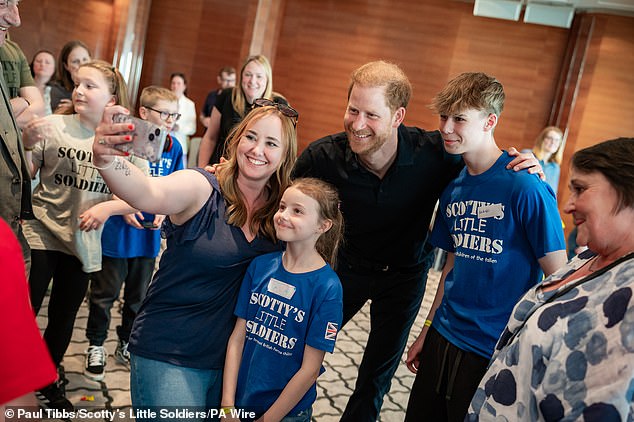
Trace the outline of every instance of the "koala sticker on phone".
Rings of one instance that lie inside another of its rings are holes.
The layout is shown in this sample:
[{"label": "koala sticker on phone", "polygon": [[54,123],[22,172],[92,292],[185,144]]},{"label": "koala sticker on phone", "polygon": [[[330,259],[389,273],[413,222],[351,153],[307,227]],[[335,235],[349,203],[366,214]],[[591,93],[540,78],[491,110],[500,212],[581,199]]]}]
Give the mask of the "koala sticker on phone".
[{"label": "koala sticker on phone", "polygon": [[120,150],[134,155],[154,163],[159,161],[165,149],[168,134],[166,128],[158,126],[147,121],[121,113],[118,113],[113,116],[113,123],[133,123],[134,129],[130,134],[133,139],[129,142],[113,146]]}]

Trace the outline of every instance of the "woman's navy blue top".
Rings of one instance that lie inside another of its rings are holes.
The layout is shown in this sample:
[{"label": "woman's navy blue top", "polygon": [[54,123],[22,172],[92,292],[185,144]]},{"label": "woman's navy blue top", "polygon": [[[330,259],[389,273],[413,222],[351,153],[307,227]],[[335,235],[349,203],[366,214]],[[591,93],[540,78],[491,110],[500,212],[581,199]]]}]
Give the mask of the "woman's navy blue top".
[{"label": "woman's navy blue top", "polygon": [[134,324],[130,339],[129,350],[135,355],[180,366],[201,369],[223,369],[227,342],[235,323],[234,310],[240,286],[248,265],[256,256],[281,249],[280,245],[260,236],[249,243],[240,228],[227,224],[225,216],[226,212],[225,203],[216,177],[201,169],[195,169],[205,175],[214,189],[204,206],[192,219],[179,226],[166,219],[162,229],[163,236],[167,238],[167,247],[161,258],[159,269],[155,275]]}]

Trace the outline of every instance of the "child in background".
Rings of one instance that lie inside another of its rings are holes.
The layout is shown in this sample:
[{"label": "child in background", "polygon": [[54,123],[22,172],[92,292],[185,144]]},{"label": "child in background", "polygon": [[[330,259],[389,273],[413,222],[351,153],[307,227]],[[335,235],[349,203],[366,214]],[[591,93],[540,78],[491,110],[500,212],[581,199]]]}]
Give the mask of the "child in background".
[{"label": "child in background", "polygon": [[[90,379],[97,381],[104,379],[107,352],[104,346],[110,323],[110,312],[115,300],[119,297],[120,289],[125,282],[122,322],[117,328],[118,341],[114,356],[119,363],[129,366],[128,342],[133,323],[144,298],[152,276],[161,241],[159,230],[165,216],[140,212],[121,216],[112,216],[106,221],[102,235],[102,270],[92,275],[89,296],[89,313],[86,331],[89,344],[86,354],[84,373]],[[178,98],[168,89],[156,86],[148,86],[142,92],[140,98],[139,117],[170,131],[178,117]],[[179,142],[172,139],[171,146],[156,163],[148,163],[151,176],[163,176],[183,168],[182,149]]]},{"label": "child in background", "polygon": [[[105,107],[117,104],[128,106],[127,88],[122,76],[111,64],[101,61],[94,61],[80,66],[76,73],[75,86],[72,95],[71,115],[53,115],[33,120],[26,126],[23,138],[26,150],[31,149],[32,174],[40,173],[40,181],[33,193],[33,209],[36,219],[24,221],[24,232],[32,251],[32,261],[29,284],[33,309],[37,316],[52,277],[53,281],[48,308],[48,319],[44,337],[54,364],[61,370],[60,365],[71,339],[76,315],[88,289],[89,273],[101,270],[101,226],[110,215],[130,213],[136,211],[121,200],[111,200],[112,194],[93,163],[92,143],[96,127],[101,120]],[[74,407],[65,397],[63,375],[59,380],[40,390],[45,406],[70,411]]]},{"label": "child in background", "polygon": [[316,379],[320,375],[325,351],[332,352],[342,319],[342,287],[336,274],[327,262],[333,265],[343,233],[343,219],[336,190],[330,185],[317,179],[305,178],[296,180],[284,193],[274,220],[277,238],[286,242],[286,251],[272,253],[255,258],[249,267],[241,288],[235,312],[238,318],[233,332],[229,340],[224,370],[222,405],[227,415],[231,415],[231,409],[237,408],[255,412],[258,418],[275,421],[290,417],[295,421],[310,421],[313,403],[316,398]]}]

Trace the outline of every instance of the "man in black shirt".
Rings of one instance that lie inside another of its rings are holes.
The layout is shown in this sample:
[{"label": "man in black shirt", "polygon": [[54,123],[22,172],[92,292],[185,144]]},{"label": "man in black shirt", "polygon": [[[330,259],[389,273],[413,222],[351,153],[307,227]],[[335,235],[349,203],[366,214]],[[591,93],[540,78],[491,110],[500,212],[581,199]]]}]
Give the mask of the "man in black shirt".
[{"label": "man in black shirt", "polygon": [[217,96],[225,89],[234,87],[236,82],[236,72],[234,67],[228,66],[224,66],[219,71],[217,78],[219,88],[209,92],[206,98],[203,108],[202,108],[199,116],[199,120],[204,127],[207,128],[209,124],[211,113],[216,101]]},{"label": "man in black shirt", "polygon": [[[345,221],[345,239],[338,258],[337,272],[342,282],[344,295],[343,325],[349,320],[371,299],[370,315],[371,328],[354,391],[340,420],[353,422],[376,421],[383,401],[408,339],[408,334],[418,312],[424,291],[429,259],[425,243],[435,204],[448,183],[457,176],[464,164],[459,157],[446,154],[439,131],[430,132],[402,125],[412,90],[408,78],[397,65],[381,61],[367,63],[353,72],[348,94],[348,104],[344,118],[345,132],[325,137],[309,145],[299,157],[294,172],[295,177],[307,176],[320,178],[336,186],[342,202],[341,208]],[[526,168],[536,164],[536,160],[525,160],[519,167]],[[523,158],[518,158],[509,164],[516,166]]]}]

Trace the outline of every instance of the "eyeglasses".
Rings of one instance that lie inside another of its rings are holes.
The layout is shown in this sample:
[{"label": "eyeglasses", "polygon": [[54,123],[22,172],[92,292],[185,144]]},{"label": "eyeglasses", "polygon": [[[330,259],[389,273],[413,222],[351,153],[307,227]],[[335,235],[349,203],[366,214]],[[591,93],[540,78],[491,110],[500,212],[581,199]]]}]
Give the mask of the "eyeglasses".
[{"label": "eyeglasses", "polygon": [[180,119],[181,115],[180,113],[170,113],[163,111],[158,110],[148,106],[144,106],[145,108],[158,113],[161,120],[166,121],[171,117],[173,121],[177,121]]},{"label": "eyeglasses", "polygon": [[253,106],[258,107],[273,106],[284,115],[292,119],[293,119],[294,128],[295,126],[296,128],[299,117],[299,113],[293,108],[288,105],[281,103],[272,101],[268,99],[263,98],[259,98],[254,101]]}]

